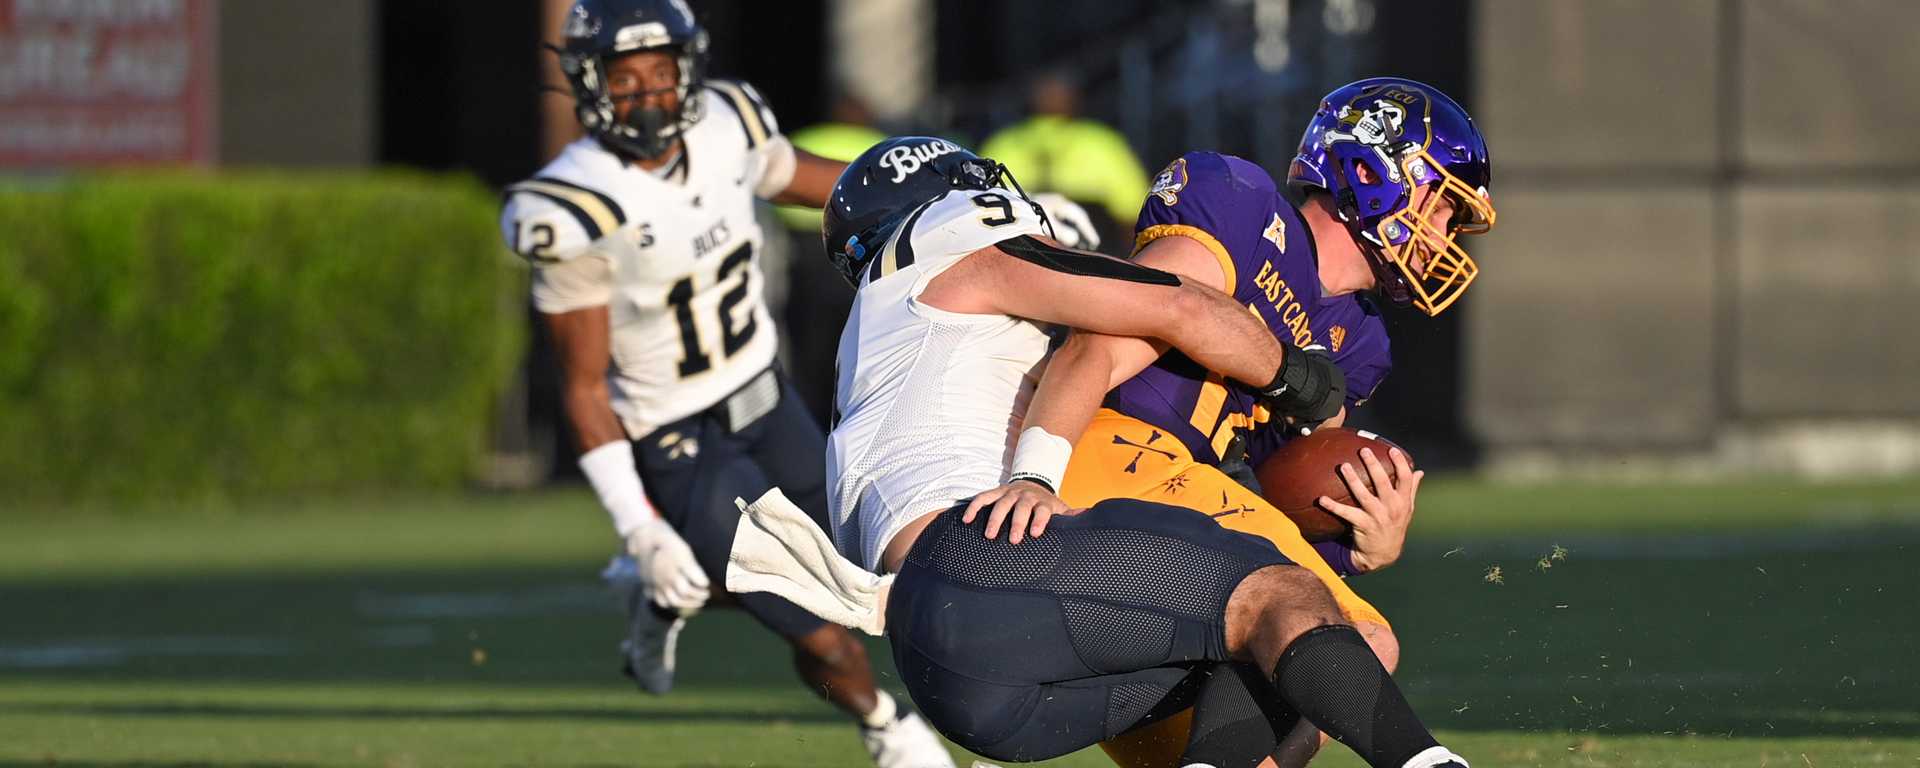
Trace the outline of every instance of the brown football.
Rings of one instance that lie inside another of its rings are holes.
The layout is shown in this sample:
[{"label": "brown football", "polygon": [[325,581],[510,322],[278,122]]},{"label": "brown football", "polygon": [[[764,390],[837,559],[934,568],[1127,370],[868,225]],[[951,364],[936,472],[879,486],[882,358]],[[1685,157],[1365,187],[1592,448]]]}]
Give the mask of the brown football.
[{"label": "brown football", "polygon": [[[1337,469],[1343,463],[1352,463],[1363,483],[1371,490],[1373,486],[1366,466],[1358,454],[1361,449],[1370,447],[1394,483],[1400,482],[1388,450],[1397,446],[1376,434],[1362,430],[1340,427],[1319,429],[1310,435],[1291,440],[1264,461],[1255,471],[1265,498],[1295,522],[1306,539],[1313,542],[1337,539],[1350,534],[1351,525],[1315,505],[1321,495],[1348,505],[1358,506]],[[1414,465],[1410,452],[1407,456],[1409,467]]]}]

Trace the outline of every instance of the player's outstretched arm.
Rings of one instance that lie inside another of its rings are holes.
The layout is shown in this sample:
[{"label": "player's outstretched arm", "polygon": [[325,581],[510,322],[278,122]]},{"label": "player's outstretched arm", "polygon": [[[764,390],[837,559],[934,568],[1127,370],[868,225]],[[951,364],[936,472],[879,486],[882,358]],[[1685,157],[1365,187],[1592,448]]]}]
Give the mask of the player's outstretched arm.
[{"label": "player's outstretched arm", "polygon": [[847,163],[819,156],[794,147],[792,177],[783,190],[769,199],[775,203],[799,205],[814,208],[823,208],[831,196],[834,185]]},{"label": "player's outstretched arm", "polygon": [[[1076,329],[1052,356],[1027,413],[1024,428],[1038,428],[1073,443],[1081,436],[1108,391],[1146,369],[1167,350],[1167,344],[1157,339],[1111,335]],[[1185,237],[1174,236],[1156,240],[1134,258],[1133,263],[1178,275],[1182,280],[1218,290],[1225,288],[1225,277],[1218,262],[1202,244]]]},{"label": "player's outstretched arm", "polygon": [[998,246],[974,253],[931,281],[918,300],[948,311],[981,314],[1005,314],[1111,335],[1159,339],[1188,355],[1202,366],[1243,382],[1271,382],[1285,357],[1282,345],[1258,318],[1223,293],[1160,271],[1099,254],[1070,251],[1036,238],[1037,242],[1056,250],[1048,254],[1073,269],[1046,266],[1011,255]]},{"label": "player's outstretched arm", "polygon": [[710,584],[683,538],[660,516],[646,497],[627,438],[613,411],[605,375],[610,359],[610,325],[607,305],[598,305],[557,313],[542,313],[554,342],[564,377],[563,404],[581,452],[580,464],[645,579],[648,597],[655,603],[688,615],[700,609],[709,598]]},{"label": "player's outstretched arm", "polygon": [[[1199,363],[1230,376],[1252,381],[1272,381],[1284,358],[1283,347],[1258,319],[1220,292],[1160,270],[1098,254],[1066,250],[1047,240],[1025,239],[1004,244],[1007,248],[1044,248],[1045,252],[1016,256],[999,247],[979,250],[930,282],[917,300],[943,310],[977,314],[1006,314],[1065,326],[1113,337],[1133,337],[1117,342],[1122,360],[1143,358],[1133,373],[1152,361],[1161,351],[1140,339],[1155,338],[1182,350]],[[976,496],[961,518],[970,523],[983,508],[989,512],[985,535],[993,539],[1006,521],[1011,543],[1042,534],[1051,516],[1066,510],[1056,495],[1071,447],[1070,438],[1044,429],[1024,428],[1015,452],[1010,483]],[[1066,402],[1055,410],[1043,409],[1042,419],[1074,423],[1058,427],[1077,439],[1121,363],[1098,348],[1083,369],[1053,384],[1054,396]]]}]

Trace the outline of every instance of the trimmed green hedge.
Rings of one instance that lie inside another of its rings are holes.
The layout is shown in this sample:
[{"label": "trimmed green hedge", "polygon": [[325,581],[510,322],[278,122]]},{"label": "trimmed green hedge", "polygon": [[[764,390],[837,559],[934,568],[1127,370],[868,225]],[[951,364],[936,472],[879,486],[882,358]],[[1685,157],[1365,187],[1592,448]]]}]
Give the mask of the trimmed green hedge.
[{"label": "trimmed green hedge", "polygon": [[385,172],[321,175],[288,173],[117,175],[0,188],[0,509],[19,503],[202,500],[284,493],[325,493],[457,485],[469,476],[489,434],[493,404],[524,349],[523,277],[498,240],[495,199],[471,180]]}]

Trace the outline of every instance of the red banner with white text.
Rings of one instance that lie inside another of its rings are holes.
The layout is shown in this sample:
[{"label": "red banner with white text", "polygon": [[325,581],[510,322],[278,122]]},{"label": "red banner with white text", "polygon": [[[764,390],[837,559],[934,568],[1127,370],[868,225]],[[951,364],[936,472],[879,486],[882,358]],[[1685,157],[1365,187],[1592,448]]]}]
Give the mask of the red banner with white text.
[{"label": "red banner with white text", "polygon": [[0,0],[0,168],[53,168],[91,166],[203,164],[213,162],[216,142],[215,0]]}]

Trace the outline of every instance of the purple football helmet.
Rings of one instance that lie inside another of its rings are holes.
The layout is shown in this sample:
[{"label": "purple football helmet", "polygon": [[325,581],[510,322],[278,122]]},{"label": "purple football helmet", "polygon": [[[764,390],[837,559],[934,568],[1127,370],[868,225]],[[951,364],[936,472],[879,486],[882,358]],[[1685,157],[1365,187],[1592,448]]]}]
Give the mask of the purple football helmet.
[{"label": "purple football helmet", "polygon": [[[1477,275],[1477,265],[1456,240],[1459,235],[1482,234],[1492,227],[1496,216],[1489,193],[1490,163],[1485,140],[1463,108],[1433,87],[1402,78],[1381,77],[1362,80],[1338,88],[1323,99],[1305,131],[1288,174],[1288,184],[1298,192],[1320,189],[1332,194],[1336,211],[1369,261],[1381,292],[1397,304],[1413,306],[1435,316],[1455,302]],[[1451,205],[1453,213],[1442,225],[1435,221],[1443,205]]]}]

